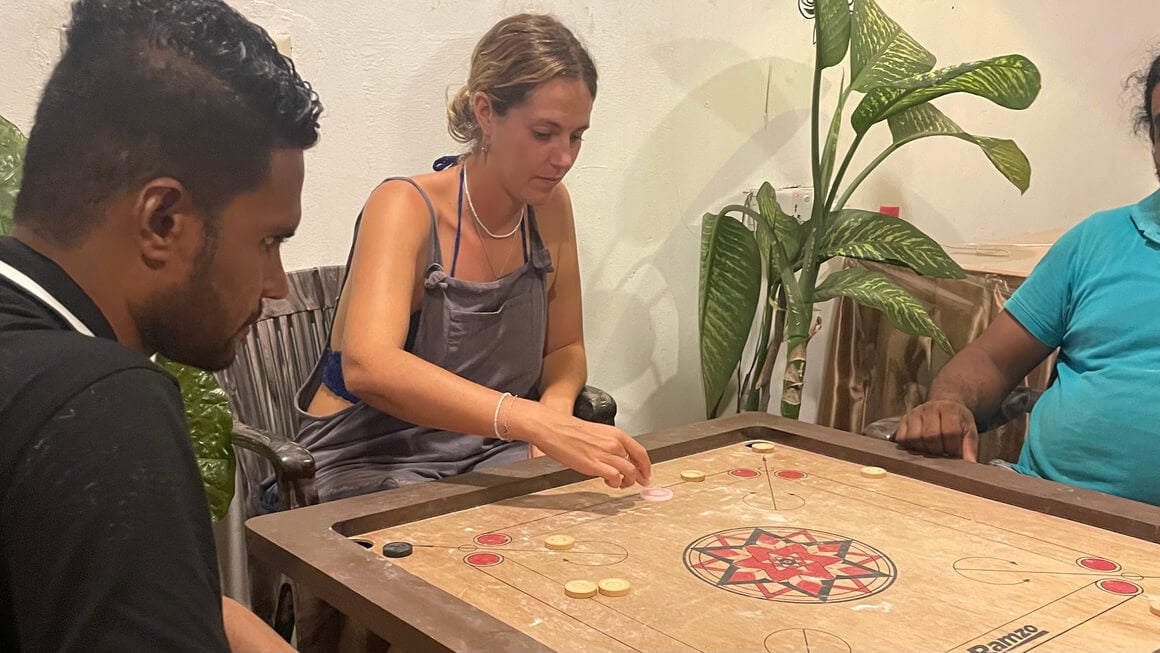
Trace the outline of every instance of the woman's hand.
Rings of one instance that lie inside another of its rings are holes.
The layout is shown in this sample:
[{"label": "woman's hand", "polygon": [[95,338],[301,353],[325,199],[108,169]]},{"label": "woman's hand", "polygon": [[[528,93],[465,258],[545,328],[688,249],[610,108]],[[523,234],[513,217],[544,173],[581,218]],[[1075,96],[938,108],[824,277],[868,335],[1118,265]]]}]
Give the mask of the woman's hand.
[{"label": "woman's hand", "polygon": [[623,431],[613,426],[583,421],[534,401],[515,399],[507,423],[513,436],[530,444],[533,452],[537,449],[564,465],[583,474],[601,477],[610,488],[626,488],[638,483],[647,486],[651,477],[651,463],[645,448]]}]

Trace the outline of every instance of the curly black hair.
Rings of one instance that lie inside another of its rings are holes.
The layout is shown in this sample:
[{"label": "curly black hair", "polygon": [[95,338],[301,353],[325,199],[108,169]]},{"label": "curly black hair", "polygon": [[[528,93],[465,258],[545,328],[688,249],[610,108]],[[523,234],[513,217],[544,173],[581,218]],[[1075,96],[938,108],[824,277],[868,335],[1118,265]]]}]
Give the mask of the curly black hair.
[{"label": "curly black hair", "polygon": [[1143,96],[1142,103],[1135,116],[1135,126],[1138,133],[1147,132],[1154,143],[1160,135],[1160,126],[1154,118],[1155,114],[1152,100],[1156,88],[1160,81],[1160,55],[1157,55],[1148,67],[1133,75],[1129,80],[1130,85],[1141,89]]},{"label": "curly black hair", "polygon": [[189,189],[195,202],[211,216],[238,194],[259,186],[265,178],[274,148],[310,148],[317,140],[321,104],[312,87],[299,76],[291,60],[279,54],[269,34],[220,0],[78,0],[73,4],[66,49],[45,87],[28,141],[22,185],[15,210],[15,221],[64,246],[73,245],[85,237],[109,199],[162,175],[178,179]]}]

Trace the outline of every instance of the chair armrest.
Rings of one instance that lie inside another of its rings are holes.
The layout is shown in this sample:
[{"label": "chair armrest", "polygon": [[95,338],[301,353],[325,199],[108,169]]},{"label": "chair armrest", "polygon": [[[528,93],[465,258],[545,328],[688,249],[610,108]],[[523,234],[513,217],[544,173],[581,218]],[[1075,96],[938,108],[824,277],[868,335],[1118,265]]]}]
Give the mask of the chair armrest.
[{"label": "chair armrest", "polygon": [[862,431],[862,435],[869,436],[885,440],[891,440],[898,428],[901,420],[901,416],[893,416],[880,419],[864,427]]},{"label": "chair armrest", "polygon": [[614,425],[617,408],[616,402],[608,393],[593,386],[585,386],[576,399],[573,412],[574,416],[586,421]]},{"label": "chair armrest", "polygon": [[273,466],[279,490],[281,509],[317,504],[318,498],[314,483],[316,467],[313,455],[300,444],[269,432],[253,428],[236,419],[231,433],[233,444],[258,454]]},{"label": "chair armrest", "polygon": [[999,428],[1022,415],[1030,413],[1034,405],[1042,394],[1043,390],[1035,390],[1022,385],[1017,387],[1004,399],[996,413],[984,419],[976,419],[977,432],[982,433]]},{"label": "chair armrest", "polygon": [[[978,433],[985,433],[999,428],[1023,414],[1030,413],[1043,391],[1029,388],[1025,386],[1019,386],[1004,399],[996,413],[984,419],[976,419],[976,429]],[[878,420],[864,427],[862,433],[864,435],[890,440],[897,430],[901,420],[901,416],[893,416]]]}]

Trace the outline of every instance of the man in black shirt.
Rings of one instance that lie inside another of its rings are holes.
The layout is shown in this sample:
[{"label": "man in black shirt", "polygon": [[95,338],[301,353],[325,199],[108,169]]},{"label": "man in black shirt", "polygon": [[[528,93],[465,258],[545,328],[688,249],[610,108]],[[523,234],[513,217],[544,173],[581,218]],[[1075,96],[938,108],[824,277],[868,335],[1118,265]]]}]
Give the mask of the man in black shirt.
[{"label": "man in black shirt", "polygon": [[0,651],[222,651],[233,647],[284,651],[286,645],[251,614],[221,597],[207,502],[201,487],[176,382],[147,358],[154,353],[211,370],[230,364],[236,343],[258,315],[262,299],[285,296],[288,288],[278,249],[299,223],[304,150],[316,143],[320,105],[314,93],[276,49],[267,34],[218,0],[80,0],[74,4],[67,49],[45,88],[30,136],[12,238],[0,238]]}]

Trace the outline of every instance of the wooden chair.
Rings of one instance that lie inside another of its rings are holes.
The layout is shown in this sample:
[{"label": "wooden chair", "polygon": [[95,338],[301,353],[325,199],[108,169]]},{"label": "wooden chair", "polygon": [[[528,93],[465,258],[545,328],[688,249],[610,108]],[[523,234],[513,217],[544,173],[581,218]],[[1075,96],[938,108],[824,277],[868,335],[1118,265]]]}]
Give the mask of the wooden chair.
[{"label": "wooden chair", "polygon": [[[299,426],[293,398],[322,354],[336,310],[346,269],[342,266],[325,266],[289,273],[290,290],[287,299],[266,302],[262,315],[239,346],[236,362],[216,376],[230,399],[235,418],[232,436],[238,455],[239,481],[237,492],[244,519],[261,513],[262,482],[274,476],[277,482],[279,511],[319,503],[315,485],[315,461],[309,452],[295,441]],[[248,565],[250,604],[255,613],[269,621],[288,640],[293,627],[291,592],[288,582],[250,559]],[[574,405],[574,415],[588,421],[613,424],[617,404],[606,392],[586,386]],[[245,541],[240,531],[227,539],[232,542]]]}]

